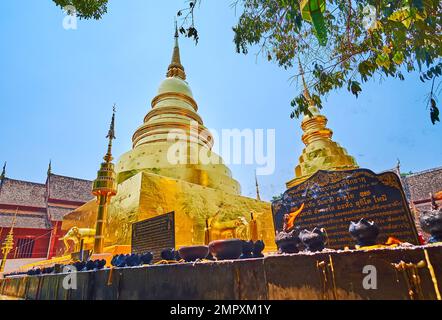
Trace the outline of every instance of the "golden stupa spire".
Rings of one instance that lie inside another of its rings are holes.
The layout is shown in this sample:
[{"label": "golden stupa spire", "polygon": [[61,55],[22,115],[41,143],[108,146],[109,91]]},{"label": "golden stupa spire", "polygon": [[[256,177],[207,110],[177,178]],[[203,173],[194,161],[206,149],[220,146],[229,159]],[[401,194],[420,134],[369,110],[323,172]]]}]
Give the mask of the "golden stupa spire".
[{"label": "golden stupa spire", "polygon": [[305,73],[299,58],[298,59],[299,71],[301,76],[303,88],[303,94],[308,103],[309,106],[308,109],[311,114],[319,114],[319,110],[316,105],[312,98],[304,76]]},{"label": "golden stupa spire", "polygon": [[108,135],[105,137],[109,139],[108,145],[108,149],[106,155],[104,156],[104,160],[108,163],[112,161],[113,160],[112,151],[112,145],[113,141],[116,137],[115,136],[115,120],[116,104],[114,104],[113,109],[113,113]]},{"label": "golden stupa spire", "polygon": [[309,113],[305,115],[301,125],[303,131],[302,140],[306,146],[303,151],[298,164],[295,169],[295,178],[287,183],[288,188],[294,187],[306,180],[318,171],[323,170],[333,171],[338,170],[348,170],[357,169],[358,166],[354,158],[348,155],[345,149],[332,140],[333,131],[326,127],[328,119],[320,113],[319,109],[314,102],[308,89],[304,76],[304,71],[299,60],[299,69],[302,80],[304,95],[309,105],[308,109]]},{"label": "golden stupa spire", "polygon": [[186,80],[186,76],[184,67],[181,63],[179,44],[179,33],[177,23],[175,20],[175,46],[174,46],[172,58],[171,63],[168,68],[167,77],[177,77],[183,79],[181,80]]},{"label": "golden stupa spire", "polygon": [[261,201],[259,186],[256,170],[255,171],[255,176],[256,192],[256,199],[260,201]]}]

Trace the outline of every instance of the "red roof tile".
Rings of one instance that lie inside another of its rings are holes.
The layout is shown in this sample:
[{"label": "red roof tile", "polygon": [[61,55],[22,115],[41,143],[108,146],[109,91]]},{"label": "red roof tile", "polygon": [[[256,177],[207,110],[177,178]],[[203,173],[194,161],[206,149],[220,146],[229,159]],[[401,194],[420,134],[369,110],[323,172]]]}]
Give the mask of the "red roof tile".
[{"label": "red roof tile", "polygon": [[52,199],[63,200],[77,202],[81,202],[85,203],[93,198],[92,191],[92,181],[85,180],[68,177],[57,175],[51,174],[49,180],[49,197]]},{"label": "red roof tile", "polygon": [[23,206],[35,207],[42,208],[46,208],[46,186],[43,184],[29,182],[9,179],[4,179],[0,191],[0,204]]}]

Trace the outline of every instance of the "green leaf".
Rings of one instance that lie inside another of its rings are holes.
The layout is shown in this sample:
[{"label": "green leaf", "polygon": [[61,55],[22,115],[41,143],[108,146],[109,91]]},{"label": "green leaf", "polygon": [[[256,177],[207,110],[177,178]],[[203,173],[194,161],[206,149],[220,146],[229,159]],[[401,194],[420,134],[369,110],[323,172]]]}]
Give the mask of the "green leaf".
[{"label": "green leaf", "polygon": [[432,124],[434,125],[437,123],[435,122],[440,122],[439,116],[440,114],[439,110],[436,104],[436,102],[434,98],[432,98],[431,101],[430,115]]}]

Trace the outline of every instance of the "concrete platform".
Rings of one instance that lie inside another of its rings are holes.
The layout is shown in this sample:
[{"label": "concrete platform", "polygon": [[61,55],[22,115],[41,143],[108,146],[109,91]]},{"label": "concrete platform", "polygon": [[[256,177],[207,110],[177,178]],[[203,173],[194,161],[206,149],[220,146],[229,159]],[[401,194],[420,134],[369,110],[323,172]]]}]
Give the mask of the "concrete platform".
[{"label": "concrete platform", "polygon": [[[404,300],[415,299],[438,300],[438,292],[442,287],[442,245],[410,248],[380,249],[369,251],[333,251],[314,254],[303,253],[294,255],[272,256],[260,259],[187,264],[161,265],[77,273],[77,290],[67,290],[62,287],[66,274],[3,279],[0,282],[0,295],[31,300],[153,300],[161,299],[172,300],[294,300]],[[393,265],[402,261],[420,266],[406,271],[397,271]],[[409,276],[411,270],[415,270],[420,281],[414,288]],[[363,285],[371,275],[371,288]],[[409,294],[410,288],[416,292],[412,298]],[[370,273],[362,272],[368,266]],[[429,269],[428,262],[432,265]]]}]

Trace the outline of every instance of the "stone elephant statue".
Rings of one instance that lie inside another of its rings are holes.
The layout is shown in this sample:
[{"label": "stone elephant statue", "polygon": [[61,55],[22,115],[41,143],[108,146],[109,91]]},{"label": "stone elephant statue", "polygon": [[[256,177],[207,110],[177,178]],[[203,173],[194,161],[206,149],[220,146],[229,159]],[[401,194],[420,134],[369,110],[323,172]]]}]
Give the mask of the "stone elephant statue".
[{"label": "stone elephant statue", "polygon": [[68,242],[69,240],[73,241],[75,246],[74,249],[75,251],[80,250],[79,246],[82,239],[84,241],[84,245],[86,245],[93,244],[95,240],[95,229],[80,228],[76,227],[72,227],[65,235],[65,236],[59,239],[63,241],[65,245],[65,252],[69,252],[70,248],[70,246]]}]

